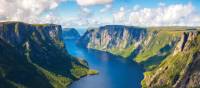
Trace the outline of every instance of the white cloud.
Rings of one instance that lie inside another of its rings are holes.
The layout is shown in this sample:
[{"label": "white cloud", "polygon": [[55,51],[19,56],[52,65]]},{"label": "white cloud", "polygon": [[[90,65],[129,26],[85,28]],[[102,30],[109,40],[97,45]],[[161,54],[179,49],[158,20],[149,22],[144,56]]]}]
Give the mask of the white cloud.
[{"label": "white cloud", "polygon": [[90,9],[86,7],[82,7],[81,10],[82,11],[85,13],[89,13],[87,14],[91,13],[91,10]]},{"label": "white cloud", "polygon": [[159,6],[165,6],[165,3],[161,2],[160,1]]},{"label": "white cloud", "polygon": [[133,10],[137,10],[141,7],[139,5],[135,5],[133,8]]},{"label": "white cloud", "polygon": [[118,12],[114,13],[113,14],[113,20],[115,24],[123,24],[126,19],[125,18],[125,13],[126,15],[125,8],[124,7],[120,7],[120,10]]},{"label": "white cloud", "polygon": [[132,11],[129,15],[128,20],[127,20],[129,25],[144,26],[195,26],[200,25],[200,15],[197,11],[192,5],[193,4],[189,3],[184,5],[182,4],[171,5],[169,6],[163,5],[159,5],[159,7],[157,8],[142,8],[135,10]]},{"label": "white cloud", "polygon": [[100,10],[101,13],[104,13],[108,11],[112,8],[112,5],[111,4],[107,4],[106,6],[105,4],[105,7],[101,9]]},{"label": "white cloud", "polygon": [[76,0],[79,5],[82,6],[87,6],[99,4],[105,4],[112,3],[113,0]]},{"label": "white cloud", "polygon": [[0,20],[11,21],[22,21],[30,23],[34,22],[38,20],[39,20],[39,16],[46,11],[51,10],[57,7],[60,2],[64,0],[0,0],[0,18],[4,18]]}]

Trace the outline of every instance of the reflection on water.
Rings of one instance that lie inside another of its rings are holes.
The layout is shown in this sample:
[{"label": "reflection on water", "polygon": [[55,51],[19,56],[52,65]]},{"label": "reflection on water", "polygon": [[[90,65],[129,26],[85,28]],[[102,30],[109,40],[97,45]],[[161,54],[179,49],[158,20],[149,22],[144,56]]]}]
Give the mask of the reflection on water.
[{"label": "reflection on water", "polygon": [[141,87],[140,83],[143,78],[143,71],[142,67],[135,63],[131,61],[125,60],[119,57],[112,55],[112,54],[100,51],[88,49],[84,49],[77,46],[76,47],[75,40],[65,40],[66,47],[69,53],[74,56],[84,59],[89,63],[89,67],[97,70],[101,73],[98,75],[84,77],[77,81],[73,83],[70,87],[71,88],[139,88]]}]

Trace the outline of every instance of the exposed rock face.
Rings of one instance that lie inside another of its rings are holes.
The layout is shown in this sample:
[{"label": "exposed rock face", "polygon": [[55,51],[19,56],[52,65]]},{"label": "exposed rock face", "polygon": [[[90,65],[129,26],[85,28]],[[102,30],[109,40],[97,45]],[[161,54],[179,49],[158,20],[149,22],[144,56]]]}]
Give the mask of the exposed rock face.
[{"label": "exposed rock face", "polygon": [[156,68],[151,71],[147,72],[145,72],[145,77],[142,83],[144,88],[148,88],[163,87],[169,88],[173,87],[178,88],[196,88],[200,87],[200,80],[198,76],[199,76],[200,72],[198,67],[199,67],[200,58],[199,56],[200,44],[199,42],[200,36],[198,31],[185,31],[187,32],[183,32],[182,35],[181,39],[178,44],[177,44],[173,54],[168,56],[165,61],[164,61]]},{"label": "exposed rock face", "polygon": [[95,29],[91,29],[86,32],[83,36],[83,37],[80,38],[79,43],[79,44],[88,48],[98,49],[101,50],[110,52],[115,54],[119,54],[123,52],[126,48],[128,48],[133,44],[135,45],[132,47],[138,47],[142,40],[145,38],[146,34],[146,30],[143,28],[132,27],[119,25],[108,25]]},{"label": "exposed rock face", "polygon": [[72,28],[65,28],[64,27],[63,31],[62,35],[63,33],[63,38],[66,39],[79,39],[80,37],[80,35],[76,29]]},{"label": "exposed rock face", "polygon": [[193,28],[190,30],[188,30],[192,28],[182,27],[164,27],[142,28],[119,26],[114,25],[112,26],[106,26],[95,29],[88,30],[83,37],[80,38],[79,43],[83,46],[90,48],[107,51],[117,55],[126,56],[130,56],[130,52],[132,53],[139,48],[139,54],[138,52],[133,60],[143,65],[146,70],[144,74],[144,79],[142,82],[142,87],[145,88],[200,88],[200,82],[199,75],[200,77],[199,64],[200,56],[199,52],[200,48],[200,34],[199,30],[195,30],[198,28]]},{"label": "exposed rock face", "polygon": [[[64,48],[64,44],[62,38],[62,29],[60,25],[48,24],[29,24],[18,22],[5,22],[0,24],[0,50],[1,48],[0,55],[0,88],[14,87],[18,87],[39,88],[43,88],[62,87],[60,88],[66,87],[74,80],[82,76],[86,75],[88,70],[87,63],[74,57],[70,56]],[[79,74],[79,72],[82,73],[84,74]]]},{"label": "exposed rock face", "polygon": [[178,53],[179,52],[183,51],[185,49],[183,48],[188,48],[186,47],[185,46],[187,41],[193,41],[195,37],[196,37],[198,32],[184,32],[182,35],[181,39],[177,45],[174,51],[174,55]]},{"label": "exposed rock face", "polygon": [[192,62],[190,67],[188,67],[187,72],[184,76],[184,80],[183,78],[184,81],[180,82],[180,84],[176,86],[183,87],[191,88],[200,87],[200,73],[199,69],[200,63],[200,53],[198,52],[193,56],[194,58],[194,60]]}]

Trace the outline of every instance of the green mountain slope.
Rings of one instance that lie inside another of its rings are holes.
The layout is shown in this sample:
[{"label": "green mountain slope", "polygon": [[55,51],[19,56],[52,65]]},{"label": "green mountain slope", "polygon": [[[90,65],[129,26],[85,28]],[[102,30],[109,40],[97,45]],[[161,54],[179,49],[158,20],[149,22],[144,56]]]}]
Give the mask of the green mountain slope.
[{"label": "green mountain slope", "polygon": [[199,68],[199,63],[200,59],[199,55],[200,43],[200,36],[198,31],[194,31],[196,32],[184,32],[182,37],[178,44],[177,44],[175,49],[172,54],[171,54],[157,67],[151,71],[145,72],[145,77],[142,83],[143,87],[146,88],[164,87],[165,88],[175,87],[185,88],[196,88],[200,87],[199,81],[199,77],[198,77],[200,72],[198,66]]},{"label": "green mountain slope", "polygon": [[157,30],[149,29],[148,34],[148,36],[143,41],[141,44],[141,48],[142,47],[139,54],[134,58],[134,62],[135,61],[144,65],[144,67],[148,70],[150,70],[154,68],[163,60],[173,51],[175,47],[174,47],[180,39],[181,37],[181,33],[183,32],[179,31],[165,30]]},{"label": "green mountain slope", "polygon": [[198,28],[192,27],[159,27],[139,28],[135,27],[119,26],[114,25],[108,26],[101,27],[97,29],[93,29],[86,32],[80,39],[81,45],[86,47],[105,51],[127,58],[127,57],[140,64],[147,70],[144,74],[144,79],[142,82],[142,87],[147,88],[174,88],[172,87],[179,88],[200,88],[200,80],[199,76],[200,72],[198,67],[200,66],[200,58],[199,54],[200,46],[200,37]]},{"label": "green mountain slope", "polygon": [[88,67],[86,62],[72,56],[68,54],[66,50],[61,36],[62,31],[61,26],[52,24],[29,24],[18,22],[5,22],[0,24],[0,80],[0,88],[19,88],[23,87],[32,88],[62,88],[66,87],[74,80],[78,79],[83,76],[87,75],[88,71]]}]

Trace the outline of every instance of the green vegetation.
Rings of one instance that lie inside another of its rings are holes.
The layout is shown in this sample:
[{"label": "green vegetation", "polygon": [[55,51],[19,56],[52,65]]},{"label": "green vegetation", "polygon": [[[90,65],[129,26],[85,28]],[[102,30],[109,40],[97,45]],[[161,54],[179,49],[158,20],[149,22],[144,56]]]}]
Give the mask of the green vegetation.
[{"label": "green vegetation", "polygon": [[44,26],[42,27],[47,26],[50,24],[31,24],[34,26]]},{"label": "green vegetation", "polygon": [[[185,49],[188,49],[181,52],[177,53],[179,54],[173,55],[172,54],[165,59],[160,65],[151,71],[148,71],[144,73],[145,77],[142,83],[143,88],[147,88],[151,86],[152,87],[156,87],[160,88],[162,87],[169,88],[173,86],[180,80],[184,78],[186,74],[184,73],[188,72],[189,69],[188,68],[192,63],[195,57],[194,56],[195,52],[196,54],[200,48],[200,43],[199,45],[200,40],[200,36],[199,35],[193,40],[188,40],[186,44]],[[185,83],[184,85],[186,85]]]},{"label": "green vegetation", "polygon": [[146,42],[149,37],[150,39],[148,43],[149,44],[144,44],[143,42],[143,48],[141,53],[137,55],[137,56],[134,60],[139,63],[146,60],[151,57],[159,53],[161,49],[167,45],[173,45],[171,44],[175,41],[177,41],[178,37],[182,36],[179,34],[181,33],[177,33],[173,31],[150,31],[150,32],[146,40]]},{"label": "green vegetation", "polygon": [[139,63],[143,64],[146,70],[150,70],[154,68],[158,65],[161,64],[159,63],[168,56],[174,48],[175,44],[173,43],[176,43],[179,39],[180,41],[181,33],[183,32],[173,31],[156,30],[151,30],[150,29],[149,34],[143,42],[142,45],[142,49],[140,53],[135,57],[137,58],[134,58],[134,62],[135,61]]},{"label": "green vegetation", "polygon": [[54,73],[48,71],[44,69],[36,64],[33,65],[37,67],[39,71],[41,71],[44,75],[49,81],[54,88],[64,88],[65,87],[66,88],[73,80],[68,78],[61,75],[57,75]]},{"label": "green vegetation", "polygon": [[[59,26],[57,25],[49,25],[52,27],[47,27],[50,26],[46,24],[42,26],[47,26],[45,29],[48,28],[50,29],[46,30],[45,31],[43,27],[38,30],[38,25],[38,24],[33,25],[20,22],[4,22],[6,23],[1,23],[3,26],[1,33],[0,44],[0,85],[1,88],[65,88],[69,86],[73,81],[78,79],[83,76],[87,75],[89,70],[86,62],[70,55],[65,51],[64,44],[60,36],[61,29],[57,30],[54,29]],[[51,30],[52,32],[52,30],[56,31],[55,38],[53,38],[48,35]],[[8,36],[8,34],[13,35],[15,36]]]},{"label": "green vegetation", "polygon": [[[177,26],[171,27],[151,27],[147,28],[144,34],[145,35],[141,35],[140,46],[139,48],[133,45],[136,45],[136,43],[130,44],[132,45],[127,45],[127,42],[134,41],[139,41],[137,40],[121,40],[121,37],[126,38],[133,37],[129,35],[125,36],[124,35],[120,33],[123,31],[119,31],[111,30],[115,27],[111,26],[113,27],[109,29],[104,29],[105,31],[103,32],[93,31],[92,32],[87,34],[93,34],[87,36],[89,42],[88,43],[89,48],[92,48],[100,50],[107,51],[113,54],[121,56],[125,58],[130,57],[128,56],[134,57],[135,56],[130,54],[136,54],[134,61],[135,61],[145,67],[146,72],[144,74],[144,79],[142,82],[142,87],[145,88],[180,88],[184,87],[193,88],[197,88],[200,86],[199,81],[200,80],[199,75],[200,74],[199,70],[200,62],[199,58],[200,54],[199,52],[200,48],[200,37],[199,32],[200,34],[199,28],[187,27],[181,27]],[[133,32],[134,36],[141,33],[135,33]],[[114,35],[109,35],[113,33],[111,32],[115,32]],[[105,40],[103,39],[108,39],[109,43]],[[100,35],[105,37],[102,38],[98,36],[100,36]],[[92,39],[91,40],[88,36],[92,37]],[[109,30],[109,33],[107,33],[108,31]],[[123,47],[126,46],[126,48]]]},{"label": "green vegetation", "polygon": [[[181,53],[174,56],[169,56],[166,61],[165,61],[158,66],[160,67],[156,67],[158,68],[152,71],[146,72],[143,74],[150,79],[148,80],[147,78],[142,81],[143,86],[145,86],[145,82],[149,82],[150,81],[152,76],[156,74],[160,74],[155,76],[157,76],[151,84],[155,84],[161,80],[166,81],[163,83],[165,83],[164,85],[169,87],[172,87],[179,78],[180,80],[183,76],[183,74],[185,70],[188,66],[189,63],[191,63],[191,59],[192,59],[191,53],[187,53],[181,54]],[[159,85],[159,86],[163,86],[163,85]]]},{"label": "green vegetation", "polygon": [[19,36],[19,29],[18,28],[19,24],[18,22],[15,26],[15,30],[14,30],[17,36]]},{"label": "green vegetation", "polygon": [[11,84],[9,85],[12,85],[17,88],[28,88],[22,85],[9,80],[7,82]]},{"label": "green vegetation", "polygon": [[[86,34],[85,40],[89,41],[86,45],[90,48],[96,49],[109,52],[113,54],[121,56],[125,58],[129,57],[129,56],[133,57],[135,56],[130,54],[137,54],[133,60],[145,67],[146,72],[144,74],[144,79],[142,82],[142,87],[145,88],[180,88],[184,87],[193,88],[199,88],[200,84],[199,83],[200,78],[199,77],[200,72],[199,71],[200,62],[199,58],[200,54],[199,52],[200,48],[200,32],[198,27],[195,28],[191,27],[181,27],[177,26],[169,27],[152,27],[146,28],[145,32],[138,31],[134,31],[132,36],[129,35],[123,36],[122,31],[115,31],[115,24],[109,28],[101,28],[101,31],[95,30],[91,32]],[[141,41],[139,48],[135,46],[138,43],[134,43],[128,46],[127,43],[133,41]],[[140,40],[136,37],[131,39],[127,39],[134,36],[140,36]],[[126,38],[123,41],[121,37]],[[193,85],[191,87],[187,84]],[[136,35],[141,33],[141,35]]]},{"label": "green vegetation", "polygon": [[100,73],[96,70],[89,70],[87,74],[90,75],[95,75]]},{"label": "green vegetation", "polygon": [[77,79],[87,75],[89,70],[87,68],[83,68],[83,67],[77,65],[73,65],[73,68],[70,70],[73,76],[77,78]]},{"label": "green vegetation", "polygon": [[111,52],[116,55],[123,56],[121,57],[126,58],[130,56],[131,54],[135,49],[135,45],[134,44],[130,45],[128,48],[122,49],[116,48],[112,48],[112,49],[107,51]]}]

